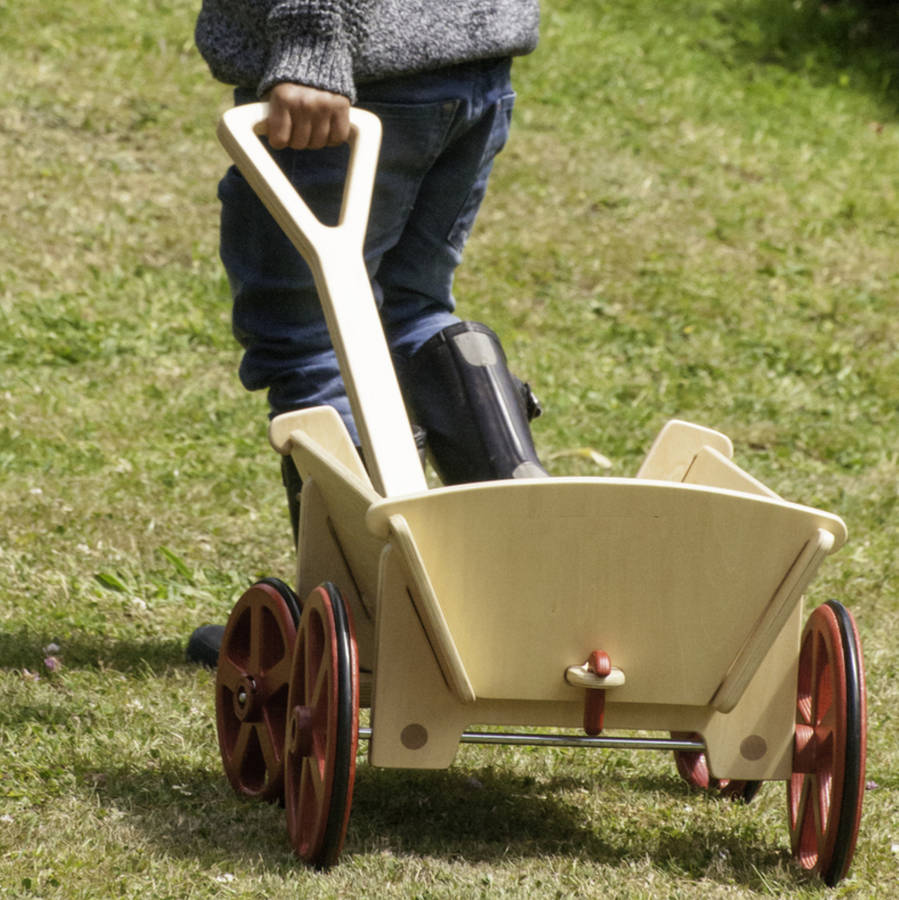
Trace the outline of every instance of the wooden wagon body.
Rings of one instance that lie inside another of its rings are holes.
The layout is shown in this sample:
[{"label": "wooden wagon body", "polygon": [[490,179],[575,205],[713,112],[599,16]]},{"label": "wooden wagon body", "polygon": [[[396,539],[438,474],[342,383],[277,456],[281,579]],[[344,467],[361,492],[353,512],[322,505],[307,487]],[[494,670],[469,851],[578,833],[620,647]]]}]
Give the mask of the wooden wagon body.
[{"label": "wooden wagon body", "polygon": [[[680,774],[697,787],[725,786],[746,800],[762,780],[787,780],[791,844],[797,860],[832,884],[845,875],[854,852],[864,787],[866,686],[857,631],[849,611],[834,601],[816,608],[803,628],[803,596],[824,558],[844,545],[847,529],[837,515],[784,500],[734,463],[730,439],[711,429],[673,419],[663,428],[634,478],[550,478],[428,488],[361,255],[381,133],[375,117],[355,110],[347,184],[339,223],[325,227],[305,206],[256,135],[265,127],[265,105],[233,108],[223,119],[219,136],[250,183],[311,267],[349,397],[366,465],[335,410],[321,407],[281,415],[271,422],[270,441],[279,453],[291,456],[303,481],[295,590],[273,578],[250,587],[232,610],[219,658],[216,692],[217,726],[225,771],[239,794],[285,800],[291,842],[304,861],[331,866],[341,851],[349,816],[358,737],[368,738],[373,766],[439,769],[450,765],[461,741],[673,749]],[[371,726],[359,729],[358,706],[371,706]]]}]

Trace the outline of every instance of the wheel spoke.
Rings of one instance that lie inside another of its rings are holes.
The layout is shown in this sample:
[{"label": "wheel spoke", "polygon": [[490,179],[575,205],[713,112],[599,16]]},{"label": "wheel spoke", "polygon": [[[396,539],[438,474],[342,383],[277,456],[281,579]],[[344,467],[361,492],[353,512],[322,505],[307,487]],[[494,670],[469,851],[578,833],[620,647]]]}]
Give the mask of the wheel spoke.
[{"label": "wheel spoke", "polygon": [[826,837],[827,823],[829,802],[828,797],[829,793],[824,779],[818,773],[814,773],[809,776],[810,785],[809,802],[813,815],[815,842],[819,856]]},{"label": "wheel spoke", "polygon": [[261,599],[254,595],[251,599],[250,606],[250,643],[249,668],[256,673],[261,670],[263,636],[264,632],[264,618],[265,612]]},{"label": "wheel spoke", "polygon": [[300,844],[311,850],[308,845],[314,842],[315,836],[321,829],[321,819],[324,812],[323,803],[324,786],[318,762],[314,757],[304,757],[298,766],[299,770],[297,790],[295,796],[296,804],[293,815]]},{"label": "wheel spoke", "polygon": [[814,643],[814,635],[804,635],[800,647],[800,660],[798,678],[796,713],[796,723],[802,725],[813,726],[813,687],[811,657],[814,651],[809,649]]},{"label": "wheel spoke", "polygon": [[322,642],[319,637],[318,617],[312,614],[309,619],[309,623],[305,633],[303,667],[303,695],[305,704],[314,708],[316,698],[315,694],[317,682],[323,664],[322,653]]},{"label": "wheel spoke", "polygon": [[788,817],[788,823],[791,839],[793,846],[797,844],[798,824],[801,819],[802,792],[805,776],[799,773],[794,772],[787,783]]},{"label": "wheel spoke", "polygon": [[231,749],[231,758],[234,771],[240,772],[243,768],[252,731],[252,726],[247,723],[242,723],[238,729],[237,737]]},{"label": "wheel spoke", "polygon": [[262,722],[255,723],[256,735],[262,754],[266,770],[272,776],[278,772],[282,764],[281,753],[276,742],[276,736],[272,734],[272,730],[267,715]]},{"label": "wheel spoke", "polygon": [[802,826],[807,812],[809,793],[809,785],[810,783],[808,775],[801,775],[793,786],[795,803],[793,829],[797,837],[802,834]]},{"label": "wheel spoke", "polygon": [[322,755],[316,752],[311,757],[307,758],[306,763],[309,778],[309,782],[314,792],[314,799],[317,809],[322,806],[326,788],[325,776],[326,772],[326,762]]},{"label": "wheel spoke", "polygon": [[813,726],[813,714],[811,696],[801,693],[797,696],[796,715],[796,720],[797,724],[809,726]]},{"label": "wheel spoke", "polygon": [[241,681],[247,676],[247,671],[238,665],[224,653],[220,653],[218,662],[217,677],[219,684],[229,690],[232,694],[236,692]]},{"label": "wheel spoke", "polygon": [[819,849],[817,803],[816,793],[813,776],[807,775],[803,780],[800,803],[800,814],[797,820],[797,843],[800,862],[805,869],[812,869],[817,864]]},{"label": "wheel spoke", "polygon": [[835,733],[833,728],[819,728],[816,732],[815,763],[815,767],[818,772],[832,772],[835,764]]},{"label": "wheel spoke", "polygon": [[331,672],[330,671],[330,660],[323,657],[317,670],[313,675],[310,692],[310,706],[316,710],[326,709],[331,700],[330,693]]},{"label": "wheel spoke", "polygon": [[330,643],[325,632],[325,621],[316,615],[315,620],[315,628],[310,627],[309,634],[310,651],[306,660],[306,695],[308,706],[317,709],[323,704],[327,704],[330,700],[327,689],[330,683],[330,673],[333,662],[330,650]]},{"label": "wheel spoke", "polygon": [[833,680],[833,661],[829,659],[820,668],[815,686],[815,706],[814,710],[815,724],[820,723],[836,713]]},{"label": "wheel spoke", "polygon": [[283,655],[281,659],[267,670],[265,677],[266,690],[269,695],[273,694],[285,685],[288,684],[292,667],[292,658],[289,652]]},{"label": "wheel spoke", "polygon": [[836,705],[831,703],[818,717],[815,727],[816,734],[820,739],[827,735],[832,735],[838,727],[839,717],[839,711]]},{"label": "wheel spoke", "polygon": [[818,690],[821,647],[821,641],[816,633],[812,633],[810,640],[811,651],[808,677],[809,693],[809,724],[814,726],[818,719],[818,707],[819,701]]}]

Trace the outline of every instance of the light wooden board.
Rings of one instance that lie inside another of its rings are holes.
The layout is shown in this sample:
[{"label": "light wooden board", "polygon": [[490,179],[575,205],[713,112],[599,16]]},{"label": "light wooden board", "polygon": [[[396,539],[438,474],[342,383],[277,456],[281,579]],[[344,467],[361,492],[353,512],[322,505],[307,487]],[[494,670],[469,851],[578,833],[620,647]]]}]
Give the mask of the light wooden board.
[{"label": "light wooden board", "polygon": [[[331,452],[302,429],[295,429],[289,436],[288,448],[304,482],[314,482],[323,499],[327,515],[326,522],[302,523],[299,544],[300,558],[308,558],[312,551],[304,545],[307,540],[321,540],[321,536],[313,533],[312,528],[329,530],[340,549],[342,556],[362,594],[373,599],[377,594],[378,562],[386,534],[386,528],[383,537],[373,534],[366,525],[367,511],[380,500],[361,466],[356,470],[344,464]],[[344,429],[338,417],[335,424]]]},{"label": "light wooden board", "polygon": [[285,413],[274,418],[269,425],[269,440],[275,451],[287,456],[292,449],[291,434],[299,431],[299,437],[315,444],[338,464],[345,468],[369,490],[374,491],[370,478],[340,416],[333,407],[322,406]]},{"label": "light wooden board", "polygon": [[778,499],[777,494],[738,466],[734,462],[719,451],[711,447],[703,446],[695,455],[680,480],[686,483],[716,487]]},{"label": "light wooden board", "polygon": [[297,563],[296,589],[301,602],[319,585],[329,581],[336,586],[349,606],[356,632],[360,669],[369,672],[373,671],[375,658],[374,633],[377,598],[375,589],[360,580],[350,571],[345,553],[330,519],[326,501],[315,480],[308,480],[303,487],[300,521],[300,535]]},{"label": "light wooden board", "polygon": [[370,671],[374,664],[374,626],[377,597],[378,560],[385,542],[370,533],[365,524],[367,509],[379,499],[339,414],[331,406],[290,412],[277,417],[270,423],[269,440],[279,453],[292,455],[303,482],[297,557],[297,593],[302,599],[321,583],[329,581],[335,584],[348,602],[355,622],[361,668]]},{"label": "light wooden board", "polygon": [[358,109],[351,110],[351,155],[338,225],[326,226],[316,218],[257,137],[266,126],[268,104],[248,104],[226,111],[219,124],[218,137],[239,169],[311,269],[375,489],[387,497],[425,489],[426,484],[363,258],[363,247],[380,144],[380,123],[374,115]]},{"label": "light wooden board", "polygon": [[435,490],[423,495],[380,501],[367,514],[373,530],[381,528],[381,519],[398,513],[405,517],[476,695],[481,699],[562,700],[568,694],[561,675],[568,666],[582,663],[593,649],[604,649],[628,678],[615,700],[645,703],[709,705],[739,652],[801,552],[820,528],[835,534],[834,550],[845,534],[841,520],[827,513],[762,497],[709,488],[632,479],[555,479],[485,484]]},{"label": "light wooden board", "polygon": [[[453,762],[463,730],[479,728],[526,731],[535,727],[581,729],[585,691],[568,686],[564,699],[549,702],[481,699],[466,704],[459,701],[446,683],[413,602],[402,562],[388,545],[384,554],[384,597],[378,611],[376,642],[380,652],[372,699],[373,731],[369,757],[373,766],[444,769]],[[797,659],[802,612],[801,604],[797,604],[734,710],[728,714],[716,713],[708,706],[626,703],[616,702],[616,690],[607,690],[606,731],[697,732],[706,738],[713,775],[722,778],[785,779],[791,771]]]},{"label": "light wooden board", "polygon": [[729,437],[706,427],[676,419],[672,419],[661,429],[637,473],[637,477],[659,480],[682,481],[693,462],[696,454],[706,447],[712,448],[726,458],[731,458],[733,454],[733,447]]}]

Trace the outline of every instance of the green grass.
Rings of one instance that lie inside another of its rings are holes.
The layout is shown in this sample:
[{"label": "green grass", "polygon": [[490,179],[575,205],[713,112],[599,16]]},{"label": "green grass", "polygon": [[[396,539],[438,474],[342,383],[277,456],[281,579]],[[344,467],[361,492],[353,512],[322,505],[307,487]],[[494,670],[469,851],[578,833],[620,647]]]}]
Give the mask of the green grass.
[{"label": "green grass", "polygon": [[[0,897],[672,897],[825,895],[789,859],[783,786],[769,783],[749,807],[724,806],[685,790],[669,759],[654,755],[462,748],[450,771],[413,773],[361,768],[344,862],[327,876],[307,872],[290,856],[281,810],[237,802],[222,775],[212,715],[211,676],[183,664],[183,642],[196,623],[223,619],[244,586],[261,573],[291,579],[292,557],[276,458],[267,445],[265,399],[238,386],[226,283],[217,260],[215,183],[227,162],[212,135],[229,91],[211,80],[190,42],[196,4],[175,0],[148,4],[24,0],[0,4],[0,146],[5,174],[0,209],[0,686]],[[809,600],[839,597],[857,615],[869,672],[869,781],[858,853],[840,896],[889,897],[899,875],[899,787],[896,542],[899,477],[899,272],[895,261],[899,222],[899,15],[887,5],[736,0],[601,3],[546,0],[541,49],[518,64],[516,125],[456,284],[461,312],[499,330],[515,367],[534,384],[548,412],[534,425],[537,442],[557,473],[602,474],[578,449],[589,446],[610,459],[612,475],[631,475],[663,421],[679,415],[731,434],[740,464],[786,497],[840,513],[850,528],[850,544],[824,565]],[[45,667],[48,644],[58,644],[59,672]]]}]

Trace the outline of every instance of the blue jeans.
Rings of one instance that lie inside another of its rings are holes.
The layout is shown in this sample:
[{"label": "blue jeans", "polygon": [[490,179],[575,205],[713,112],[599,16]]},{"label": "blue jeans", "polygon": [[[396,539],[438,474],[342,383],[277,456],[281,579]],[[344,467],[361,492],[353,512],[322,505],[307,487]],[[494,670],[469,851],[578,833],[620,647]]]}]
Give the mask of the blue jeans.
[{"label": "blue jeans", "polygon": [[[357,105],[378,114],[383,126],[383,139],[364,251],[365,261],[392,354],[407,357],[438,331],[457,321],[452,290],[454,272],[484,195],[493,160],[507,139],[513,102],[509,60],[491,60],[359,86]],[[245,350],[239,372],[243,385],[250,390],[267,388],[271,414],[328,403],[339,411],[358,445],[358,437],[310,271],[234,166],[221,181],[221,255],[233,293],[233,333]],[[323,222],[337,221],[348,156],[348,146],[314,151],[280,150],[273,154],[301,196]],[[235,102],[252,102],[254,96],[238,89]]]}]

